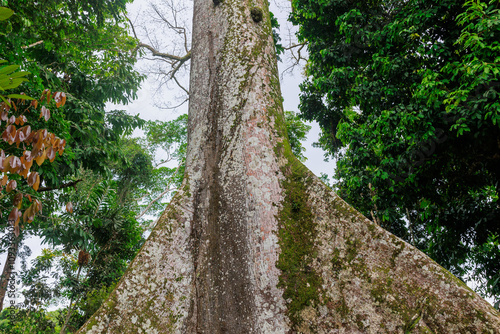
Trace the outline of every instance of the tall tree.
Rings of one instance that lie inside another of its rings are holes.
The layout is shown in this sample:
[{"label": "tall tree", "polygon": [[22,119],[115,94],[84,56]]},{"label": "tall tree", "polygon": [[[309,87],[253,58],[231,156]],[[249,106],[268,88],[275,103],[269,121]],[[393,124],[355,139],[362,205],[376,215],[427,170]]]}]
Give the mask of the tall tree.
[{"label": "tall tree", "polygon": [[286,132],[267,0],[247,2],[231,0],[218,1],[195,0],[186,169],[183,184],[165,211],[148,239],[109,298],[78,333],[136,332],[189,333],[308,333],[357,332],[422,333],[496,332],[500,329],[500,318],[497,311],[452,275],[418,250],[371,222],[340,199],[293,156]]},{"label": "tall tree", "polygon": [[500,250],[498,246],[500,210],[499,194],[500,188],[500,125],[499,121],[500,45],[499,1],[438,1],[430,0],[355,2],[336,1],[320,2],[295,0],[292,18],[300,27],[300,38],[308,42],[310,58],[307,68],[308,79],[302,84],[301,113],[306,119],[318,121],[324,132],[319,144],[338,159],[337,175],[340,196],[388,230],[423,250],[456,275],[477,280],[483,293],[496,298],[497,308],[500,304]]},{"label": "tall tree", "polygon": [[[44,105],[42,110],[45,117],[40,120],[30,117],[28,126],[41,131],[46,126],[41,124],[51,116],[47,128],[66,141],[70,147],[64,157],[57,156],[54,163],[33,167],[38,193],[30,193],[38,205],[42,199],[45,215],[60,208],[57,195],[51,190],[62,189],[75,184],[71,179],[82,166],[104,173],[108,171],[107,160],[120,158],[119,138],[141,123],[139,119],[118,111],[104,113],[105,102],[127,102],[134,97],[142,77],[132,69],[135,59],[135,43],[122,24],[126,1],[72,1],[50,0],[42,3],[11,0],[9,4],[16,12],[1,28],[0,41],[2,48],[0,57],[31,72],[30,80],[14,75],[9,71],[8,85],[0,79],[0,89],[14,88],[29,95],[38,97],[44,92],[47,102],[53,96],[50,91],[60,90],[66,92],[67,102],[63,112],[48,112]],[[36,232],[51,223],[46,220],[37,218],[34,223],[22,225],[26,230],[15,241],[20,242],[29,231]],[[18,118],[29,109],[13,107],[10,111]],[[8,154],[6,147],[12,144],[5,135],[0,146]],[[12,208],[2,203],[1,209],[6,218]],[[9,251],[14,255],[11,262],[15,262],[18,247],[11,247]],[[3,275],[0,281],[0,287],[7,285],[8,275]],[[27,81],[20,87],[11,87],[12,81]],[[6,111],[2,102],[2,121],[6,121]],[[7,122],[5,134],[15,127]],[[5,289],[0,288],[0,309]],[[2,170],[6,174],[16,174],[7,168]],[[3,74],[14,65],[0,69]],[[2,222],[0,226],[7,229],[7,222]],[[47,147],[44,134],[44,141],[38,144]],[[1,196],[2,201],[9,197]],[[22,204],[18,200],[19,210]]]}]

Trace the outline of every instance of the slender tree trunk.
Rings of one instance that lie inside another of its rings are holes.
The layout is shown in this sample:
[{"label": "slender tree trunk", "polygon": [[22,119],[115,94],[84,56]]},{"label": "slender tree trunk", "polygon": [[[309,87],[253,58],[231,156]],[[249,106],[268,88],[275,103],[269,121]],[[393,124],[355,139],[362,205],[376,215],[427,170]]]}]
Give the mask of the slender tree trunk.
[{"label": "slender tree trunk", "polygon": [[195,0],[188,136],[189,140],[185,179],[181,188],[163,214],[151,235],[109,298],[78,333],[264,333],[498,333],[500,329],[499,313],[457,279],[418,250],[369,221],[339,198],[292,155],[285,128],[276,61],[266,0],[236,1]]},{"label": "slender tree trunk", "polygon": [[4,263],[2,274],[0,277],[0,311],[3,310],[3,305],[6,294],[7,294],[8,286],[10,280],[15,267],[15,262],[17,258],[18,250],[20,241],[20,237],[14,237],[8,250],[5,265]]},{"label": "slender tree trunk", "polygon": [[[69,323],[69,321],[73,312],[73,308],[74,304],[77,304],[79,300],[79,297],[77,300],[73,305],[73,300],[74,296],[72,296],[70,300],[70,304],[69,304],[67,313],[65,319],[64,323],[60,331],[60,334],[64,334],[68,323]],[[79,280],[80,272],[81,274],[82,265],[79,265],[77,274],[76,279],[77,282]]]}]

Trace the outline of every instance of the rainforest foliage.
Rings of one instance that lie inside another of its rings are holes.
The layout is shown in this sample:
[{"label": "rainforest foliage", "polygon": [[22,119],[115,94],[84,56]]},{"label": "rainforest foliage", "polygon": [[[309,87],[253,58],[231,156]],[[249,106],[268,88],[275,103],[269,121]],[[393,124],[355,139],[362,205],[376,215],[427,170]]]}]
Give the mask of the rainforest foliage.
[{"label": "rainforest foliage", "polygon": [[453,0],[385,0],[367,1],[327,0],[323,1],[293,0],[292,21],[299,26],[299,39],[308,44],[309,58],[305,71],[308,78],[301,85],[300,115],[305,119],[318,121],[323,131],[318,144],[327,151],[327,157],[337,159],[336,186],[341,196],[370,219],[424,251],[442,265],[464,279],[477,281],[479,293],[494,298],[497,309],[500,302],[500,199],[500,1],[472,0],[466,2]]},{"label": "rainforest foliage", "polygon": [[[86,303],[87,295],[93,295],[115,283],[141,244],[143,230],[128,203],[119,200],[117,173],[126,178],[125,171],[132,163],[126,153],[127,142],[123,138],[144,122],[136,116],[130,116],[122,111],[104,111],[107,102],[127,103],[134,98],[143,76],[134,70],[136,41],[128,36],[124,20],[125,1],[54,1],[34,2],[10,0],[1,2],[0,21],[0,79],[2,139],[0,143],[2,180],[0,208],[3,218],[1,252],[9,252],[9,260],[2,264],[2,276],[0,280],[0,306],[4,301],[9,280],[9,298],[22,301],[21,292],[10,289],[15,283],[23,282],[24,304],[18,304],[14,313],[5,308],[1,315],[0,325],[2,332],[23,333],[45,332],[55,324],[46,318],[45,308],[58,300],[73,301],[72,305]],[[25,260],[31,254],[27,239],[38,235],[50,247],[29,267]],[[83,318],[81,310],[70,322],[72,309],[64,307],[59,314],[58,324],[67,326]],[[144,163],[139,174],[146,175],[148,164]],[[21,268],[10,265],[21,259]],[[143,186],[136,182],[136,188]]]}]

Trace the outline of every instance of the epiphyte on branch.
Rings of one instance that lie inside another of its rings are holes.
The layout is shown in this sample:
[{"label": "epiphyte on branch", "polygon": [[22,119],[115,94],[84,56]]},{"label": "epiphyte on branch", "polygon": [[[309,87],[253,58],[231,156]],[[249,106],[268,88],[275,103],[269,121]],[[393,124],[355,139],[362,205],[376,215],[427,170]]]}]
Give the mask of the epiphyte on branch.
[{"label": "epiphyte on branch", "polygon": [[258,23],[258,22],[262,21],[263,15],[262,9],[255,7],[251,9],[251,16],[254,22]]}]

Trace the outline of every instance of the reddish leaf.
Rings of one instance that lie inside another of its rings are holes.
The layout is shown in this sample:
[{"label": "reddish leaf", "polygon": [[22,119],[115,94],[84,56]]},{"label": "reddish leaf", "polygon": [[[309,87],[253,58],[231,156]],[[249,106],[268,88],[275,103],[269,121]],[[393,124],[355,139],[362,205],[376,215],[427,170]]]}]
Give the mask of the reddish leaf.
[{"label": "reddish leaf", "polygon": [[1,181],[1,185],[4,186],[7,184],[8,180],[8,175],[6,174],[5,173]]},{"label": "reddish leaf", "polygon": [[21,213],[18,208],[13,208],[10,213],[8,217],[8,221],[11,225],[15,225],[19,220],[21,216]]},{"label": "reddish leaf", "polygon": [[50,117],[50,110],[44,106],[42,106],[39,118],[43,118],[42,117],[46,120],[44,121],[48,121]]},{"label": "reddish leaf", "polygon": [[43,139],[39,132],[33,137],[34,141],[36,141],[32,148],[32,156],[35,157],[40,155],[41,153],[41,149],[42,151],[44,147],[43,143]]},{"label": "reddish leaf", "polygon": [[20,170],[22,166],[20,158],[16,156],[12,156],[12,157],[9,161],[10,168],[11,172],[16,173]]},{"label": "reddish leaf", "polygon": [[64,106],[66,102],[66,95],[63,91],[61,94],[62,99],[61,100],[61,106]]},{"label": "reddish leaf", "polygon": [[41,212],[42,208],[42,205],[40,200],[36,199],[35,199],[33,204],[34,206],[34,210],[35,210],[34,212],[35,214],[39,212]]},{"label": "reddish leaf", "polygon": [[24,178],[27,178],[29,170],[29,168],[30,168],[32,163],[30,163],[30,167],[28,167],[27,166],[28,163],[25,161],[24,157],[21,157],[21,167],[19,172],[17,173]]},{"label": "reddish leaf", "polygon": [[31,206],[26,209],[23,215],[23,221],[27,223],[29,223],[33,221],[34,219],[34,215],[30,215],[32,210],[30,210],[32,206]]},{"label": "reddish leaf", "polygon": [[17,182],[14,180],[12,180],[7,184],[6,189],[7,192],[11,192],[13,190],[17,188]]},{"label": "reddish leaf", "polygon": [[20,143],[25,139],[24,135],[21,131],[17,131],[15,135],[15,139],[16,147],[19,148]]},{"label": "reddish leaf", "polygon": [[48,147],[46,151],[47,157],[51,163],[52,162],[53,162],[56,156],[56,152],[52,146]]},{"label": "reddish leaf", "polygon": [[50,99],[51,93],[49,89],[45,89],[42,93],[41,101],[42,100],[43,100],[45,96],[47,99],[47,103],[50,103]]},{"label": "reddish leaf", "polygon": [[4,110],[1,113],[0,118],[1,120],[6,121],[8,120],[8,112]]},{"label": "reddish leaf", "polygon": [[29,223],[33,221],[35,216],[41,209],[41,203],[39,200],[35,199],[35,200],[26,210],[23,216],[23,221]]},{"label": "reddish leaf", "polygon": [[66,211],[70,213],[73,213],[73,206],[72,202],[67,202],[66,205]]},{"label": "reddish leaf", "polygon": [[29,125],[21,128],[17,131],[19,133],[16,135],[20,142],[28,141],[28,139],[31,133],[31,128]]},{"label": "reddish leaf", "polygon": [[31,161],[33,158],[31,153],[32,152],[27,150],[23,152],[23,156],[26,160],[27,161]]},{"label": "reddish leaf", "polygon": [[2,134],[2,139],[7,142],[11,145],[14,143],[16,134],[16,127],[13,125],[9,125]]},{"label": "reddish leaf", "polygon": [[58,150],[59,155],[62,155],[63,152],[66,144],[66,140],[62,139],[64,140],[60,141],[59,148],[59,152]]},{"label": "reddish leaf", "polygon": [[22,142],[24,142],[25,141],[27,137],[23,131],[22,130],[18,130],[16,134],[16,144],[17,142],[17,141]]},{"label": "reddish leaf", "polygon": [[58,108],[63,105],[63,97],[61,96],[65,93],[59,92],[55,92],[57,93],[54,93],[53,97],[56,102],[56,107]]},{"label": "reddish leaf", "polygon": [[40,183],[40,177],[37,173],[35,184],[34,182],[33,188],[36,192],[38,190]]},{"label": "reddish leaf", "polygon": [[16,117],[15,116],[11,116],[8,120],[8,123],[13,124],[15,123],[16,119]]},{"label": "reddish leaf", "polygon": [[10,170],[10,162],[9,164],[10,160],[14,157],[13,156],[10,156],[6,157],[3,161],[3,165],[2,165],[4,173],[5,172],[9,172]]},{"label": "reddish leaf", "polygon": [[13,201],[13,206],[18,208],[19,209],[20,209],[22,205],[23,195],[20,193],[19,193],[15,195]]},{"label": "reddish leaf", "polygon": [[23,125],[24,125],[25,122],[27,122],[27,118],[23,115],[22,115],[18,117],[17,116],[15,123],[15,124],[20,125],[18,124]]},{"label": "reddish leaf", "polygon": [[29,186],[33,186],[36,182],[38,174],[37,172],[31,172],[28,177],[27,181]]},{"label": "reddish leaf", "polygon": [[39,166],[45,161],[47,154],[47,150],[43,150],[41,155],[36,158],[35,159],[35,160]]}]

